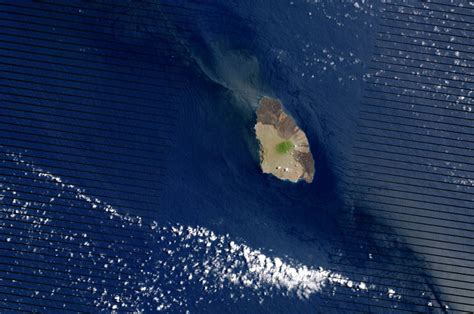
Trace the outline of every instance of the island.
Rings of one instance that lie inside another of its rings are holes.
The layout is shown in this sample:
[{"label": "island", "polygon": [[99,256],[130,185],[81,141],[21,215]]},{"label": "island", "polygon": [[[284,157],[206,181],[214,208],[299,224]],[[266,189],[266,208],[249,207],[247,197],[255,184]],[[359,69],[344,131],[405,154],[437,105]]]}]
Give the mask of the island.
[{"label": "island", "polygon": [[311,183],[313,180],[315,170],[313,157],[311,153],[308,140],[305,134],[297,125],[293,118],[284,112],[283,106],[279,100],[264,96],[260,99],[257,111],[257,121],[255,127],[256,136],[260,146],[260,163],[263,173],[271,174],[282,180],[288,180],[292,182],[297,182],[301,180]]}]

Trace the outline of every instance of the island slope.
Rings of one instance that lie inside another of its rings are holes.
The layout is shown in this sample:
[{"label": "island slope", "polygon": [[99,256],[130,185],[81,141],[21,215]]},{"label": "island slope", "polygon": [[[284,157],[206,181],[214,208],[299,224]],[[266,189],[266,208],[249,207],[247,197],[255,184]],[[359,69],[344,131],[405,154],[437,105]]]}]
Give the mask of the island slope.
[{"label": "island slope", "polygon": [[313,182],[314,172],[314,162],[306,135],[297,125],[295,121],[289,115],[284,112],[281,102],[279,100],[268,97],[263,97],[259,103],[259,107],[257,111],[257,122],[255,126],[256,136],[260,144],[260,163],[263,172],[271,174],[282,180],[288,180],[293,182],[297,182],[302,179],[309,183]]}]

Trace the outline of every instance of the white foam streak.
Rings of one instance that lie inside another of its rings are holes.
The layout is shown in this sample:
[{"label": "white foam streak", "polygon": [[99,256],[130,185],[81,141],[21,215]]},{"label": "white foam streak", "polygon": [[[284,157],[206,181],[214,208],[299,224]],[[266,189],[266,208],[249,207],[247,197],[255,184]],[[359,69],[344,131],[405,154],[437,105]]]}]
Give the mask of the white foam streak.
[{"label": "white foam streak", "polygon": [[[340,274],[326,269],[310,267],[293,261],[287,258],[267,256],[262,250],[252,248],[245,244],[235,242],[229,235],[219,235],[204,227],[183,226],[179,224],[164,226],[155,221],[148,226],[151,230],[152,239],[157,245],[150,247],[149,259],[143,263],[140,274],[144,281],[134,282],[121,282],[128,290],[133,289],[136,294],[110,295],[107,290],[94,287],[98,297],[96,304],[102,306],[141,309],[143,297],[156,304],[156,309],[167,310],[175,305],[186,306],[189,299],[185,290],[194,285],[201,285],[204,292],[209,295],[228,290],[231,298],[246,297],[250,295],[269,296],[276,294],[294,296],[305,299],[329,286],[345,286],[354,290],[367,290],[364,282],[355,282]],[[16,163],[25,166],[38,178],[45,180],[58,188],[57,198],[66,193],[74,195],[76,199],[87,202],[92,209],[101,211],[111,219],[132,225],[139,228],[143,227],[141,217],[121,213],[116,208],[97,198],[89,195],[82,189],[64,182],[62,178],[22,160],[20,155],[8,154]],[[111,265],[123,262],[122,256],[117,256],[116,260],[107,260],[106,263]],[[83,247],[93,246],[84,233],[83,237]],[[151,231],[144,230],[144,235]]]}]

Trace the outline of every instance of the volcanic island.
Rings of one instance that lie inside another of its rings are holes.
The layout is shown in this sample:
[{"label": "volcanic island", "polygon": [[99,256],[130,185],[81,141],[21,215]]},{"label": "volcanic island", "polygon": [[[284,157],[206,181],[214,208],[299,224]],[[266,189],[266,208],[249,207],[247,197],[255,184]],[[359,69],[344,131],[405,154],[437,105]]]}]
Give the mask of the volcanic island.
[{"label": "volcanic island", "polygon": [[257,112],[257,121],[255,126],[256,136],[260,145],[260,163],[263,173],[268,173],[273,175],[282,180],[288,180],[292,182],[297,182],[301,180],[311,183],[313,180],[315,169],[314,162],[306,135],[297,125],[295,121],[284,110],[281,102],[277,99],[270,98],[265,96],[261,98]]}]

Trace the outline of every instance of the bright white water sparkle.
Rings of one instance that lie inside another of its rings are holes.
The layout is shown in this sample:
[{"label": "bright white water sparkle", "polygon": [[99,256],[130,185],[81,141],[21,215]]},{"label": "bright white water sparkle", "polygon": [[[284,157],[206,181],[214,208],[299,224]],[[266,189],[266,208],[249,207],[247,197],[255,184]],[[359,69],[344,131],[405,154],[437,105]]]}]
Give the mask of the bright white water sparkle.
[{"label": "bright white water sparkle", "polygon": [[[219,235],[204,227],[196,226],[184,226],[180,224],[166,225],[154,221],[149,225],[145,225],[141,217],[126,214],[72,184],[65,183],[63,179],[22,159],[18,154],[8,154],[14,163],[24,168],[26,173],[55,187],[57,192],[51,199],[49,206],[54,209],[54,202],[67,195],[73,195],[75,199],[85,202],[90,209],[99,210],[104,215],[103,219],[120,223],[124,228],[132,226],[150,235],[150,249],[146,258],[139,260],[139,274],[126,276],[119,273],[114,280],[118,280],[117,288],[112,290],[95,284],[95,279],[80,277],[77,281],[90,283],[90,287],[96,297],[95,305],[112,309],[127,309],[140,310],[150,307],[160,310],[170,310],[176,306],[182,309],[190,306],[190,302],[197,304],[211,301],[213,297],[226,297],[234,300],[258,296],[262,302],[265,296],[280,295],[305,299],[325,288],[343,286],[362,292],[376,287],[362,282],[355,282],[344,276],[331,270],[303,265],[287,258],[266,256],[262,251],[237,242],[228,235]],[[137,272],[135,268],[130,266],[124,252],[113,257],[97,254],[93,245],[97,244],[87,233],[69,235],[47,234],[48,240],[57,237],[77,244],[88,254],[79,254],[81,260],[86,259],[104,270],[127,269]],[[46,216],[42,218],[32,216],[28,209],[33,203],[21,200],[13,185],[2,187],[2,194],[13,198],[12,204],[21,205],[21,209],[12,208],[10,218],[30,222],[33,226],[29,232],[39,231],[44,226],[50,225],[54,218]],[[192,300],[188,299],[191,292],[200,296]],[[77,258],[78,254],[71,253],[71,257]],[[390,295],[395,295],[395,291],[390,291]],[[9,228],[2,224],[0,228]],[[114,249],[113,243],[109,248]]]}]

